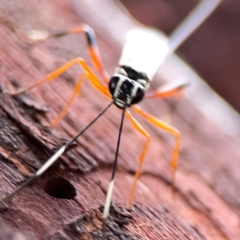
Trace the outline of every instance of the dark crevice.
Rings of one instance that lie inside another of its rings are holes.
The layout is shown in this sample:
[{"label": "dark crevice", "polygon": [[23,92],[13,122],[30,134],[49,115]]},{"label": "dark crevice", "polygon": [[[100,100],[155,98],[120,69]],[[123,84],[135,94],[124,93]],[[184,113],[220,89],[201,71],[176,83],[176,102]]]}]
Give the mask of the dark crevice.
[{"label": "dark crevice", "polygon": [[43,188],[44,191],[49,195],[56,198],[63,199],[74,199],[77,195],[76,189],[75,188],[68,180],[61,177],[56,177],[49,179],[45,184]]}]

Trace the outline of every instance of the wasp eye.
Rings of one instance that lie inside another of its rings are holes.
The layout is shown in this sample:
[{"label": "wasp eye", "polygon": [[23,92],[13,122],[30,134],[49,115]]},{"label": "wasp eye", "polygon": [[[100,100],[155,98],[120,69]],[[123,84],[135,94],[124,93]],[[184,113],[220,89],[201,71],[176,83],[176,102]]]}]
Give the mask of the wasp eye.
[{"label": "wasp eye", "polygon": [[111,78],[109,84],[109,90],[112,95],[113,95],[116,87],[119,80],[119,77],[115,76]]},{"label": "wasp eye", "polygon": [[131,104],[135,104],[139,102],[144,98],[145,94],[144,88],[140,88],[140,86],[137,91],[135,96],[133,98]]}]

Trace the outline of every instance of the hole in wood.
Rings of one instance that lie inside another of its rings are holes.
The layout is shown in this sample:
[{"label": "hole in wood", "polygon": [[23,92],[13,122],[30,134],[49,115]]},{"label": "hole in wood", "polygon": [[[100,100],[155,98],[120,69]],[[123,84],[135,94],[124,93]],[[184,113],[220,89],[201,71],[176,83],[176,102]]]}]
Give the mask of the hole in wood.
[{"label": "hole in wood", "polygon": [[43,190],[49,195],[56,198],[65,199],[75,199],[73,198],[77,195],[75,187],[67,180],[63,178],[59,177],[54,177],[47,181],[45,185]]}]

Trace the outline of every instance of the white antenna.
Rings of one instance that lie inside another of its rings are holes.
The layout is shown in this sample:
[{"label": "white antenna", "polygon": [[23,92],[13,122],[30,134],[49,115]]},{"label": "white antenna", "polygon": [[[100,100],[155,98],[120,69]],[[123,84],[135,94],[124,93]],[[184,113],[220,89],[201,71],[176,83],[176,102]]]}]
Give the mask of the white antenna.
[{"label": "white antenna", "polygon": [[202,0],[195,8],[183,21],[177,29],[170,35],[169,40],[168,51],[168,55],[169,55],[175,51],[185,40],[191,34],[204,22],[207,18],[216,8],[221,2],[223,0]]}]

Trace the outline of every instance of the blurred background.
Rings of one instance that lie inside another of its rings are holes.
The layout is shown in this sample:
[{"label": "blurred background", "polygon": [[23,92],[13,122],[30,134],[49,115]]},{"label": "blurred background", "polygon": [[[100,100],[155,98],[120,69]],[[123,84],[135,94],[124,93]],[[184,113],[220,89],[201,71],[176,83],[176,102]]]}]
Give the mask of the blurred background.
[{"label": "blurred background", "polygon": [[[240,1],[232,0],[224,0],[213,13],[181,46],[177,51],[178,55],[191,65],[200,76],[220,95],[240,113],[240,103],[239,99],[240,85],[240,75]],[[122,3],[137,20],[146,25],[155,27],[161,30],[169,36],[175,28],[193,8],[200,2],[196,0],[169,0],[165,1],[161,0],[121,0]]]}]

